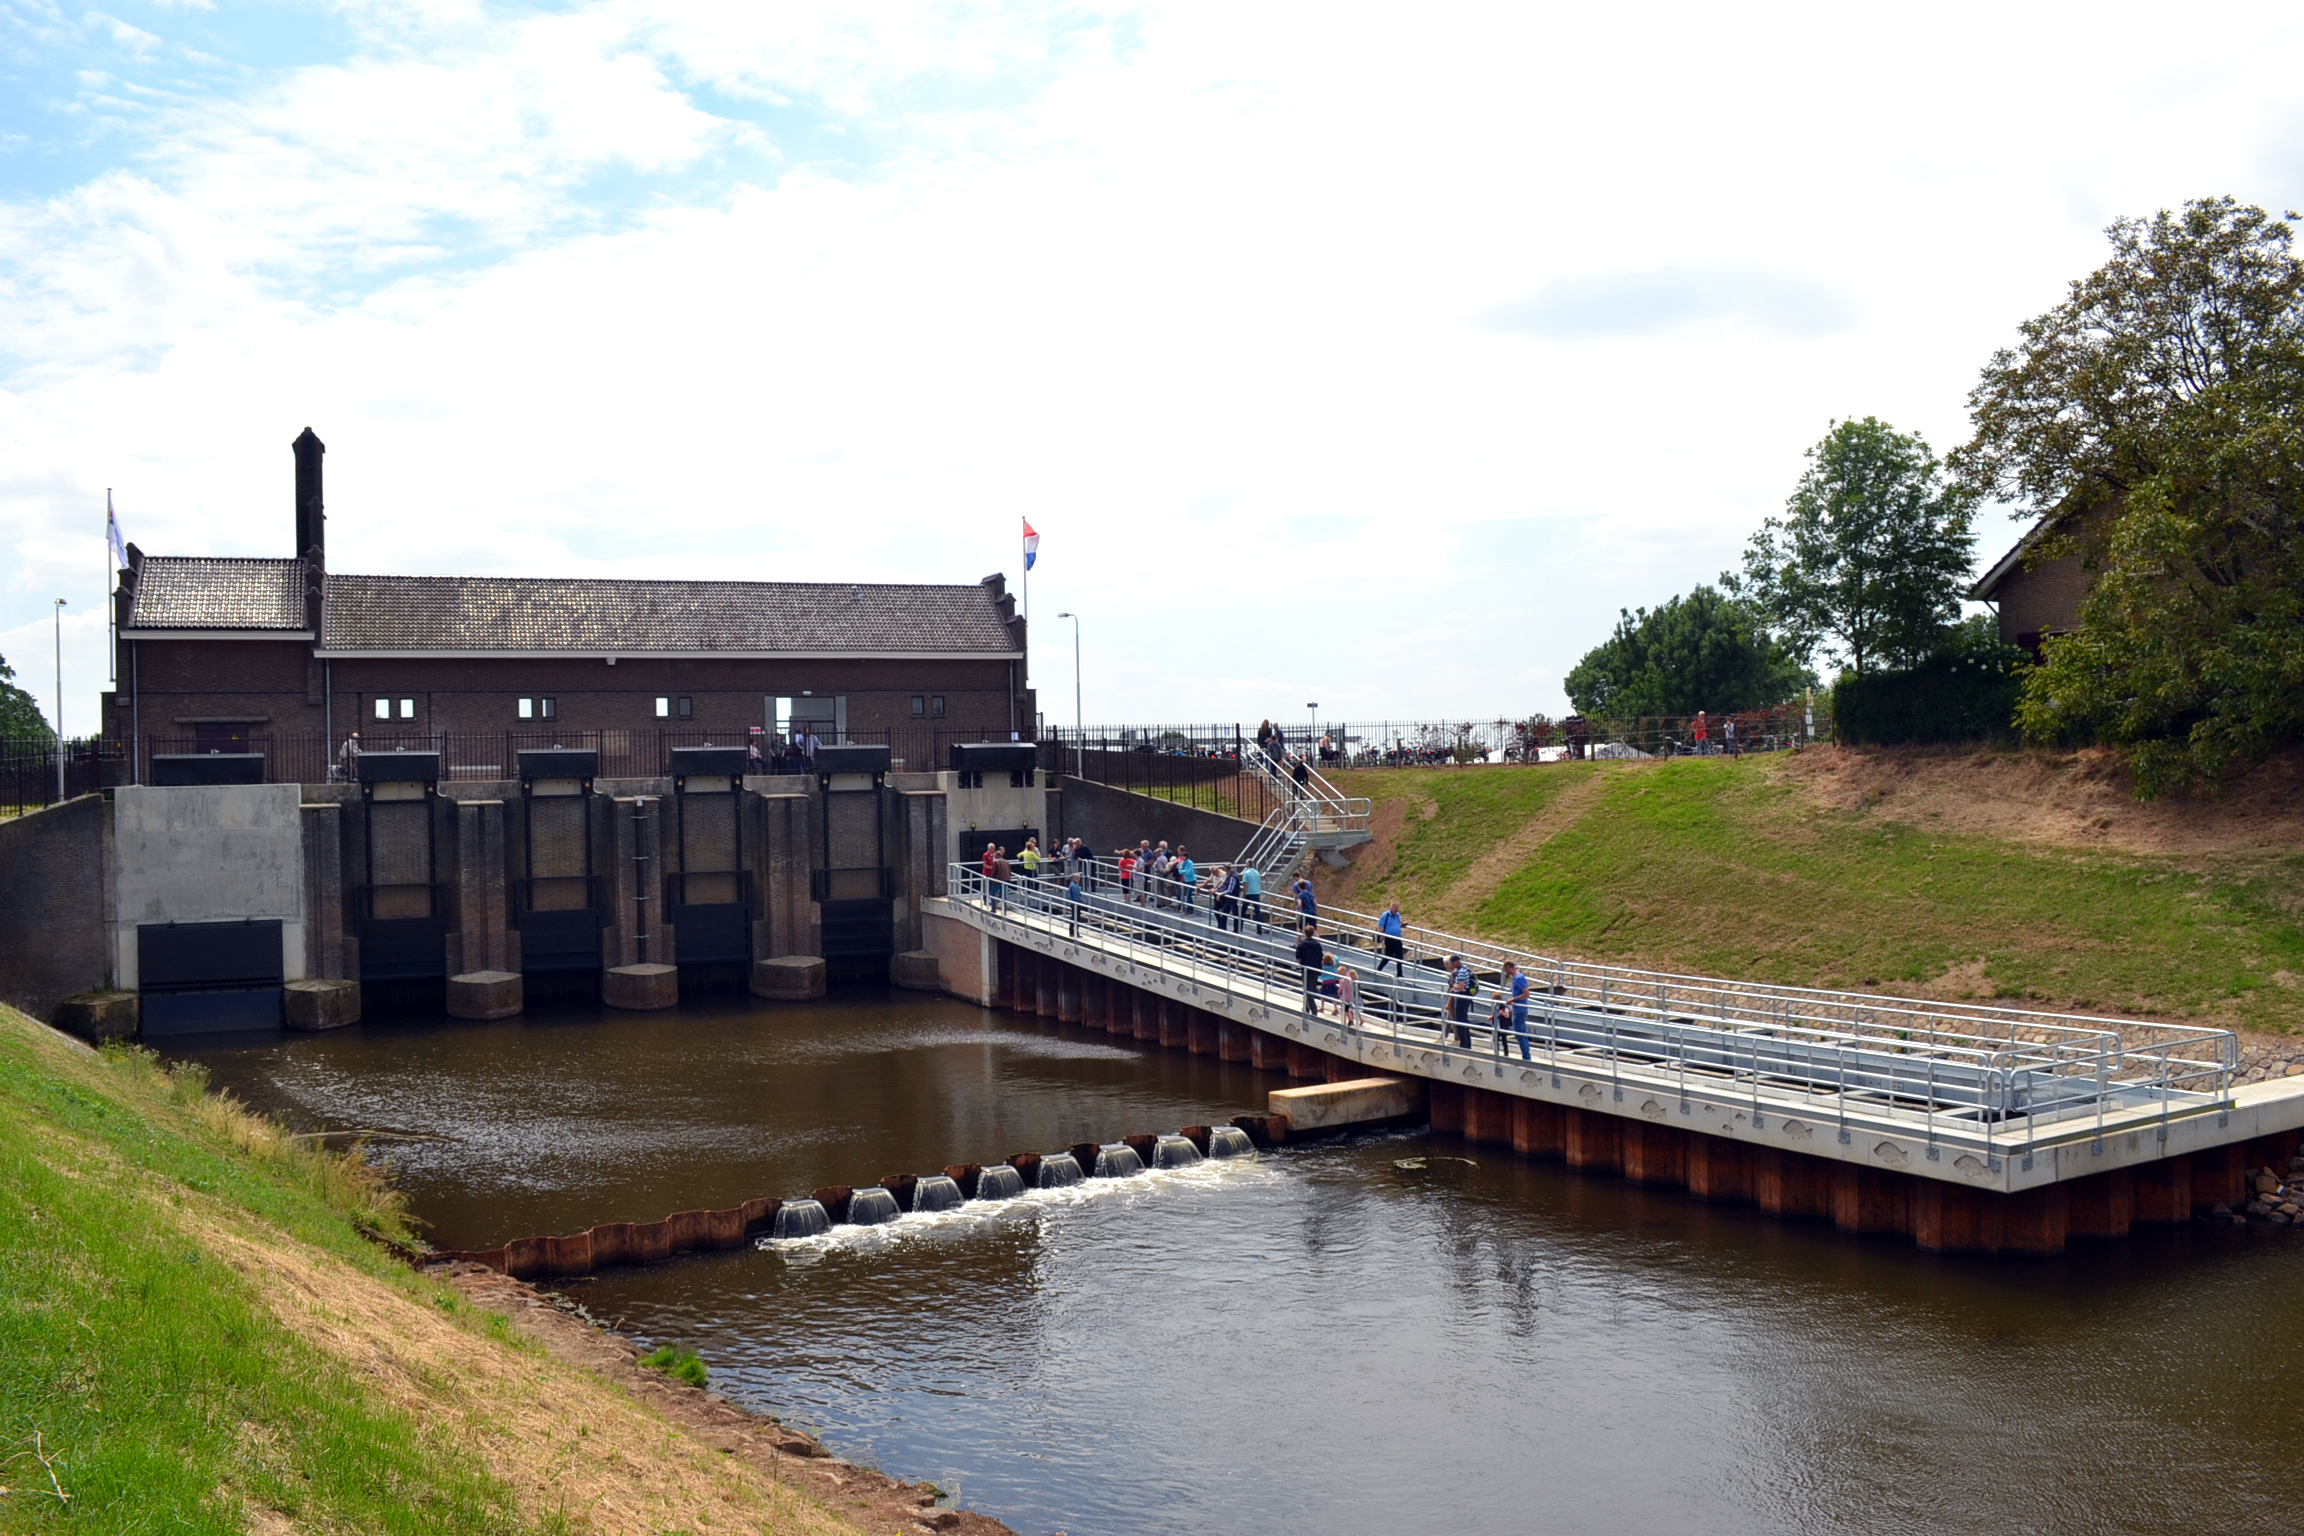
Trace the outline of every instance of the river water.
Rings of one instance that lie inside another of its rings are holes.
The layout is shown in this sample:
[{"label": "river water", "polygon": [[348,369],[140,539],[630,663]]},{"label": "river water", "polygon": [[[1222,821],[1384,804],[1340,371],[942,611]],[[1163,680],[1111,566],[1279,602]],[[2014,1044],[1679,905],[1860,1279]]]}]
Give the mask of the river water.
[{"label": "river water", "polygon": [[[699,1349],[719,1389],[820,1432],[840,1455],[944,1486],[1024,1533],[1119,1536],[1193,1529],[1334,1536],[1406,1532],[2304,1532],[2304,1349],[2291,1322],[2304,1289],[2304,1236],[2200,1226],[2152,1231],[2045,1260],[1926,1256],[1901,1240],[1859,1239],[1416,1132],[1313,1144],[763,1250],[706,1255],[564,1283],[568,1293],[631,1334]],[[308,1127],[375,1129],[437,1244],[462,1247],[1063,1146],[1258,1109],[1277,1076],[917,995],[856,994],[811,1007],[695,1003],[658,1015],[578,1010],[489,1025],[413,1019],[191,1051],[243,1097]]]}]

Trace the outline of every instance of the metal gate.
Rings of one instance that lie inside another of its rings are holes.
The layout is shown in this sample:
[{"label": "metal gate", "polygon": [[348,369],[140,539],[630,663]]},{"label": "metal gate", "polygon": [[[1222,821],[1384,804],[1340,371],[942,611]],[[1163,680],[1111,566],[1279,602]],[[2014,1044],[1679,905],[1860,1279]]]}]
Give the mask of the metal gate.
[{"label": "metal gate", "polygon": [[822,955],[830,973],[852,976],[883,973],[894,950],[893,873],[887,862],[882,787],[890,765],[890,749],[884,746],[821,747],[817,767],[822,796],[823,855],[813,874],[813,895],[819,906]]},{"label": "metal gate", "polygon": [[350,892],[359,951],[360,981],[369,982],[440,979],[446,977],[446,912],[443,888],[437,877],[435,798],[441,759],[438,752],[364,752],[357,761],[362,800],[365,881]]},{"label": "metal gate", "polygon": [[522,750],[518,755],[521,794],[523,875],[514,881],[512,923],[521,933],[523,974],[596,971],[602,967],[602,930],[608,918],[602,880],[595,872],[592,842],[592,786],[599,754],[591,749]]},{"label": "metal gate", "polygon": [[666,858],[672,868],[665,878],[665,918],[675,931],[679,964],[748,964],[751,958],[752,880],[743,863],[741,812],[746,753],[744,748],[700,747],[671,750],[675,818]]},{"label": "metal gate", "polygon": [[203,1033],[276,1029],[281,1025],[284,984],[283,923],[278,918],[139,925],[137,932],[141,1033],[148,1038]]}]

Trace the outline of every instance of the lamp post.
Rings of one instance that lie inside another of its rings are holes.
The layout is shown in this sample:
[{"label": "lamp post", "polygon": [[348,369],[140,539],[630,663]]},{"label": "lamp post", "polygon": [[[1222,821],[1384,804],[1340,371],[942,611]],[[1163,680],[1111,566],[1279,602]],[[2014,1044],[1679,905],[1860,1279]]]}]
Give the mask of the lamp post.
[{"label": "lamp post", "polygon": [[1310,715],[1304,755],[1309,759],[1317,740],[1317,711],[1320,706],[1317,702],[1309,702],[1306,706]]},{"label": "lamp post", "polygon": [[1082,708],[1080,632],[1080,621],[1076,614],[1068,612],[1059,613],[1058,618],[1072,620],[1075,631],[1076,752],[1076,763],[1079,776],[1085,780],[1084,749],[1084,716]]},{"label": "lamp post", "polygon": [[57,801],[60,805],[65,797],[65,755],[63,721],[64,700],[61,676],[61,614],[67,600],[59,596],[54,602],[56,683],[55,729],[57,777]]}]

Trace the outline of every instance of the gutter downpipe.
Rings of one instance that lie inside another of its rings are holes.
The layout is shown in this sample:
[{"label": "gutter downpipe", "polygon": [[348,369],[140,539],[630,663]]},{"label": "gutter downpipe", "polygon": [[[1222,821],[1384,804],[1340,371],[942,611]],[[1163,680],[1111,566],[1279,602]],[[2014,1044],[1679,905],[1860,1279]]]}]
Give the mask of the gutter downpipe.
[{"label": "gutter downpipe", "polygon": [[140,714],[140,641],[131,640],[131,713],[132,735],[132,783],[142,785],[143,760],[141,751]]}]

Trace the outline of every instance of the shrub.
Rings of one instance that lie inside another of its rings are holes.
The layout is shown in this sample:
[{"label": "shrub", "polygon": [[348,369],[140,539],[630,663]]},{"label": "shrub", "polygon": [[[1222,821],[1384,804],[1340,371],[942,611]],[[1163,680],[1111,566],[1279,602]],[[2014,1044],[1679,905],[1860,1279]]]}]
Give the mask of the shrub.
[{"label": "shrub", "polygon": [[639,1363],[698,1389],[706,1388],[708,1380],[707,1370],[698,1353],[679,1349],[667,1342],[639,1359]]},{"label": "shrub", "polygon": [[2001,643],[1989,617],[1978,616],[1955,628],[1947,645],[1915,667],[1897,671],[1842,675],[1831,695],[1837,739],[1846,746],[1996,740],[2014,735],[2014,715],[2030,662],[2023,650]]}]

